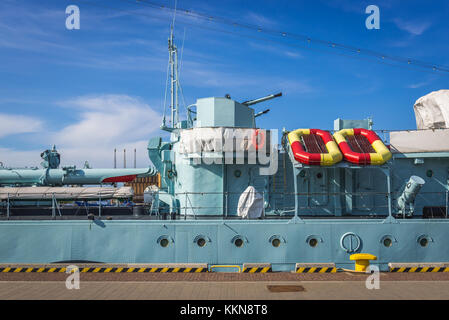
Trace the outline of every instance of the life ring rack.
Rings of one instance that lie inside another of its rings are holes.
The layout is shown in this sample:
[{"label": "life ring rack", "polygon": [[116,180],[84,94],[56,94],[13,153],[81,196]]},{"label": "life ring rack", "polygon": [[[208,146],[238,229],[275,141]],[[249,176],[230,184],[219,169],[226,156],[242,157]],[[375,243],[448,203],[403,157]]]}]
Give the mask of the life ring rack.
[{"label": "life ring rack", "polygon": [[[339,162],[344,158],[338,147],[336,143],[333,139],[331,135],[328,131],[317,129],[298,129],[293,131],[288,134],[288,138],[294,158],[297,161],[304,164],[313,165],[330,166],[335,164]],[[318,135],[322,139],[326,147],[327,153],[313,153],[307,152],[304,148],[301,143],[301,136],[308,135],[313,135],[311,134]]]},{"label": "life ring rack", "polygon": [[[355,164],[364,165],[381,165],[391,159],[392,155],[390,151],[375,132],[371,130],[360,128],[356,128],[352,129],[343,129],[337,132],[335,132],[333,136],[345,159],[345,160]],[[360,135],[365,137],[371,145],[375,152],[370,152],[362,153],[352,150],[346,138],[349,136],[356,136]]]}]

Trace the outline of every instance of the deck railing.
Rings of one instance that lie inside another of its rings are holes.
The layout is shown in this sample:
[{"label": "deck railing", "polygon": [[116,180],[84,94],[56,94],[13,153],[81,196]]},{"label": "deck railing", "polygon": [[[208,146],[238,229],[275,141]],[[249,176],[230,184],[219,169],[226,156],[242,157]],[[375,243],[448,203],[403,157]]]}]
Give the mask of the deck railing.
[{"label": "deck railing", "polygon": [[[290,218],[295,215],[296,209],[298,217],[384,217],[389,215],[388,192],[365,191],[363,192],[259,192],[260,219],[281,218]],[[25,200],[18,198],[16,194],[8,195],[0,201],[0,217],[9,219],[13,216],[12,211],[23,207],[28,203],[27,209],[33,207],[48,209],[51,213],[51,219],[64,216],[64,210],[70,208],[84,209],[87,215],[92,214],[102,217],[104,209],[114,207],[129,208],[127,215],[132,215],[134,206],[142,206],[143,216],[151,216],[161,219],[174,212],[169,212],[169,208],[160,201],[145,204],[133,204],[118,202],[106,204],[99,193],[98,198],[76,203],[74,201],[60,200],[53,194],[49,194],[43,199],[35,199],[36,204],[34,207],[30,199]],[[176,208],[176,219],[197,219],[205,216],[229,219],[240,218],[237,214],[238,202],[243,193],[237,192],[182,192],[174,194],[180,205]],[[447,218],[449,214],[449,192],[446,190],[437,192],[422,191],[418,193],[415,201],[413,217],[434,218]],[[395,200],[400,196],[402,192],[392,192],[392,213],[395,217],[406,218],[409,211],[405,211],[399,214]],[[295,199],[298,203],[295,210]],[[247,209],[242,205],[239,209]]]}]

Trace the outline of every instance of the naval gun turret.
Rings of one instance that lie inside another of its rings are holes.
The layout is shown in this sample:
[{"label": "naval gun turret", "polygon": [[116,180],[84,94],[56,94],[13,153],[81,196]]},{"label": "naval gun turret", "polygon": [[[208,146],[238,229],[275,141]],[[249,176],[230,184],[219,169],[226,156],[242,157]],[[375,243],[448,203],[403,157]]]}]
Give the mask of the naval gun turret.
[{"label": "naval gun turret", "polygon": [[260,194],[267,206],[269,201],[269,176],[274,174],[276,170],[270,171],[271,166],[277,167],[277,132],[256,128],[256,117],[266,113],[267,110],[257,113],[251,106],[283,95],[279,93],[241,103],[234,100],[228,95],[224,97],[211,97],[198,99],[195,104],[188,107],[188,120],[178,122],[171,128],[166,128],[171,134],[170,142],[164,142],[161,137],[152,138],[148,145],[149,157],[161,175],[161,187],[158,197],[161,204],[168,208],[170,213],[186,216],[236,216],[240,197],[250,185]]}]

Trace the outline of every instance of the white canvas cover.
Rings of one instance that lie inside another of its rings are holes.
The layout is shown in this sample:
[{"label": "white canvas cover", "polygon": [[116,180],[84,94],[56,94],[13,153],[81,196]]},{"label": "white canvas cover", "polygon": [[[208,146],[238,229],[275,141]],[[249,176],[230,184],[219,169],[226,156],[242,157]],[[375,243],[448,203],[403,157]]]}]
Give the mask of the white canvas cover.
[{"label": "white canvas cover", "polygon": [[415,118],[416,116],[417,129],[426,129],[445,128],[449,128],[449,90],[438,90],[430,93],[420,98],[415,102],[414,106]]},{"label": "white canvas cover", "polygon": [[246,190],[242,193],[239,199],[237,210],[239,216],[243,218],[256,219],[262,216],[263,208],[263,198],[261,194],[257,192],[253,186],[248,186]]},{"label": "white canvas cover", "polygon": [[125,199],[133,196],[133,189],[129,187],[114,188],[110,187],[2,187],[0,190],[0,200],[5,200],[9,198],[11,200],[51,200],[53,197],[57,200],[99,200],[100,196],[102,200],[111,199]]},{"label": "white canvas cover", "polygon": [[427,130],[396,131],[390,132],[390,150],[394,153],[411,153],[434,152],[449,152],[449,129],[429,129]]}]

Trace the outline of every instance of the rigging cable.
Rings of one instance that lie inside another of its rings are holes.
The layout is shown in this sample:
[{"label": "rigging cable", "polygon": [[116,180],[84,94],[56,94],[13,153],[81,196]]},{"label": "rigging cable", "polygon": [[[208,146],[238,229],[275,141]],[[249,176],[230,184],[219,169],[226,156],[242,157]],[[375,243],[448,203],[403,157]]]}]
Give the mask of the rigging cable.
[{"label": "rigging cable", "polygon": [[[257,25],[246,24],[220,17],[209,15],[195,11],[177,8],[178,12],[186,16],[190,16],[209,21],[214,21],[225,24],[248,29],[262,33],[270,34],[298,40],[306,41],[309,43],[315,43],[345,50],[355,53],[363,54],[379,58],[385,60],[385,59],[408,64],[409,65],[414,65],[426,68],[430,68],[434,71],[438,71],[449,72],[449,67],[425,62],[415,59],[401,57],[389,55],[374,51],[355,47],[335,42],[313,38],[305,35],[271,29],[267,29]],[[163,10],[173,10],[172,7],[157,4],[148,0],[138,0],[137,3],[146,4],[147,6]],[[131,2],[128,0],[122,0],[120,1]]]},{"label": "rigging cable", "polygon": [[[302,40],[303,43],[290,43],[277,40],[264,38],[221,29],[214,28],[207,26],[190,23],[182,21],[178,23],[196,28],[204,29],[252,39],[280,44],[287,46],[337,55],[362,60],[366,60],[391,66],[394,66],[412,70],[440,75],[446,75],[449,71],[449,67],[444,66],[421,61],[414,59],[388,55],[378,52],[354,47],[329,41],[317,39],[298,34],[273,30],[269,29],[264,29],[258,26],[240,23],[223,18],[198,13],[193,11],[156,4],[145,0],[137,0],[137,4],[144,4],[150,7],[162,10],[175,10],[181,14],[206,19],[211,22],[220,22],[238,27],[254,30],[256,30],[260,33],[275,35],[282,35],[283,38],[289,38],[297,40]],[[161,20],[166,21],[166,18],[150,15],[140,12],[130,11],[115,7],[103,5],[86,0],[77,0],[80,2],[93,6],[101,7],[116,10],[127,13],[131,15],[138,15]],[[310,46],[314,43],[324,45],[328,49],[341,49],[347,52],[335,52]],[[135,4],[136,2],[127,0],[120,1]],[[372,57],[378,58],[376,61],[369,58]]]}]

